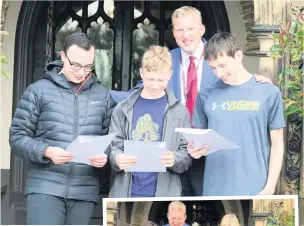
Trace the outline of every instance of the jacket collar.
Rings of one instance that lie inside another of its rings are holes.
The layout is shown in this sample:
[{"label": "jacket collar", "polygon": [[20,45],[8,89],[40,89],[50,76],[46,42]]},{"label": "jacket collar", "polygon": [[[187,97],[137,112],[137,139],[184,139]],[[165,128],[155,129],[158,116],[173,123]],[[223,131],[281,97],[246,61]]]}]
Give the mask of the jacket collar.
[{"label": "jacket collar", "polygon": [[[63,62],[60,60],[52,62],[50,62],[46,67],[44,73],[44,78],[49,80],[56,84],[56,85],[61,87],[65,89],[71,89],[67,79],[66,78],[63,73],[59,73],[62,71],[63,66]],[[83,84],[81,90],[85,90],[90,88],[91,86],[92,85],[97,82],[97,79],[95,75],[93,73],[90,77],[89,74],[86,80],[82,82]]]},{"label": "jacket collar", "polygon": [[[121,103],[122,104],[122,108],[123,112],[127,115],[128,111],[130,111],[134,106],[136,102],[140,96],[143,89],[143,87],[142,87],[135,92],[128,98]],[[166,87],[165,92],[167,96],[168,102],[168,107],[170,108],[175,105],[175,104],[179,102],[179,100],[177,100],[173,92],[172,92],[167,88]]]}]

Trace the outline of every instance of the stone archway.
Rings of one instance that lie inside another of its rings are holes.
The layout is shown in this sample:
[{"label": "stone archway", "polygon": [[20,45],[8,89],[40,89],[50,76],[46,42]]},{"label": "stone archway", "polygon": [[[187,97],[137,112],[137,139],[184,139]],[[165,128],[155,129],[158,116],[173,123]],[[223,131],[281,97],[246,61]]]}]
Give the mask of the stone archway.
[{"label": "stone archway", "polygon": [[145,225],[143,224],[148,221],[149,212],[152,206],[153,202],[137,202],[135,203],[134,204],[133,210],[132,212],[131,225],[137,226],[141,225]]},{"label": "stone archway", "polygon": [[238,218],[241,225],[245,225],[244,218],[244,213],[241,202],[240,200],[222,200],[222,203],[225,209],[225,212],[228,213],[230,212],[236,214],[237,218]]}]

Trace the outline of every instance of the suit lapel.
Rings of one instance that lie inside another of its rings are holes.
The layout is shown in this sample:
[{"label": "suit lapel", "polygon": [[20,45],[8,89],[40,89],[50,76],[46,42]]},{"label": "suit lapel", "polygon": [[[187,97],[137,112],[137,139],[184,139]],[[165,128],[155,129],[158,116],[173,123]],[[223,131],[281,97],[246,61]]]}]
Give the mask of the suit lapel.
[{"label": "suit lapel", "polygon": [[173,90],[175,94],[176,98],[180,100],[181,98],[181,93],[180,86],[181,88],[180,73],[180,61],[181,57],[180,56],[181,54],[180,49],[178,49],[172,54],[173,66],[173,73],[171,78],[172,82]]}]

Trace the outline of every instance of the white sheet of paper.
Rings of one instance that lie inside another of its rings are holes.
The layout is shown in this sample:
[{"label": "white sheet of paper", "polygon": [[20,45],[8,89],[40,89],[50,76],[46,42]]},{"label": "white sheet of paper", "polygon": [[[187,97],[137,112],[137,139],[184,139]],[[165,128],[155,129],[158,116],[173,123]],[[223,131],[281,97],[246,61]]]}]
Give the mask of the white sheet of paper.
[{"label": "white sheet of paper", "polygon": [[160,158],[164,156],[167,149],[167,145],[166,142],[150,142],[140,141],[128,140],[124,140],[124,154],[137,157],[137,162],[125,171],[126,172],[166,172],[166,167],[162,164],[160,162]]},{"label": "white sheet of paper", "polygon": [[194,145],[197,146],[202,144],[206,145],[210,147],[208,154],[210,154],[220,150],[238,149],[242,148],[241,147],[229,140],[218,134],[218,133],[211,129],[203,129],[183,128],[177,128],[176,127],[175,132],[179,132],[189,141],[194,141]]},{"label": "white sheet of paper", "polygon": [[110,135],[100,136],[79,136],[67,147],[66,151],[72,153],[75,157],[70,161],[75,162],[82,163],[90,165],[89,158],[92,156],[103,154],[110,144],[114,138],[115,138],[116,134],[108,134]]}]

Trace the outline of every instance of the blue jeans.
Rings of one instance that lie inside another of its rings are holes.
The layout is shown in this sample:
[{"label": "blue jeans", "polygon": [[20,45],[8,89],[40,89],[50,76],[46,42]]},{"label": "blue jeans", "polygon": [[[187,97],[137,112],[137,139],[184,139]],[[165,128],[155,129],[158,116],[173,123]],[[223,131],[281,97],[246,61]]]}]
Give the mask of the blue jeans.
[{"label": "blue jeans", "polygon": [[66,199],[50,195],[33,193],[26,196],[27,220],[27,225],[72,225],[88,225],[92,215],[94,209],[95,203],[91,202],[71,199]]}]

